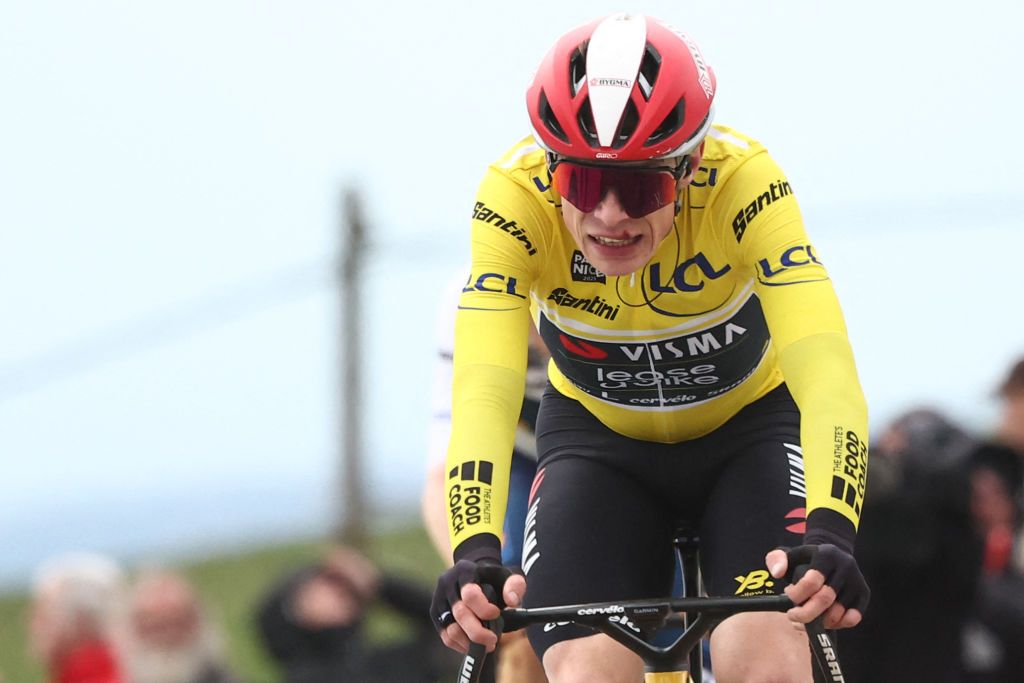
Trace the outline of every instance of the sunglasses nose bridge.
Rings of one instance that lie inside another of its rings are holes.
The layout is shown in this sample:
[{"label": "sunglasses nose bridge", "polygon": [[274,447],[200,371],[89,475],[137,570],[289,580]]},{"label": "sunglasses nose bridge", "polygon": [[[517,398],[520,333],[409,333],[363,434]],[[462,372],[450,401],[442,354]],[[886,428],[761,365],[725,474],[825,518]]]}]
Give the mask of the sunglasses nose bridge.
[{"label": "sunglasses nose bridge", "polygon": [[603,194],[592,212],[594,216],[607,224],[614,224],[626,218],[632,218],[627,211],[618,190],[613,186],[606,186],[603,190]]}]

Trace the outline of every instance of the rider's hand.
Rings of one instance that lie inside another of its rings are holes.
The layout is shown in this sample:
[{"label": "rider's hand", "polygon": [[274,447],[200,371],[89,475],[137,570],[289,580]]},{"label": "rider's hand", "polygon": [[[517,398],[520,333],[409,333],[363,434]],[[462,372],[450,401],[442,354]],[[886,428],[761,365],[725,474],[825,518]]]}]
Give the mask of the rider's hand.
[{"label": "rider's hand", "polygon": [[431,607],[431,615],[445,645],[464,653],[468,650],[470,641],[485,645],[488,652],[493,651],[497,643],[497,636],[481,622],[498,618],[501,606],[518,607],[526,590],[526,579],[521,575],[515,574],[501,564],[499,558],[481,552],[479,557],[462,559],[442,574],[437,583]]},{"label": "rider's hand", "polygon": [[774,578],[784,578],[792,565],[808,564],[810,569],[799,580],[785,588],[785,592],[796,606],[788,611],[789,619],[805,625],[823,613],[825,628],[833,629],[854,627],[861,621],[870,597],[870,591],[852,554],[844,549],[832,544],[808,544],[789,550],[776,548],[766,555],[766,565]]}]

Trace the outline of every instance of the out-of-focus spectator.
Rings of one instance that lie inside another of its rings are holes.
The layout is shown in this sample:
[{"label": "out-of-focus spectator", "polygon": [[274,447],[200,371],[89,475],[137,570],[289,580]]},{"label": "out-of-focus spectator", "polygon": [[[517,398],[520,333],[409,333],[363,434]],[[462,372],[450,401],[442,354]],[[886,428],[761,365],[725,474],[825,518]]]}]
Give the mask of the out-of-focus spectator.
[{"label": "out-of-focus spectator", "polygon": [[977,466],[972,469],[970,477],[971,493],[971,510],[978,533],[985,543],[984,568],[986,574],[993,575],[1000,574],[1010,569],[1014,540],[1014,529],[1017,523],[1017,507],[1014,503],[1011,489],[1008,480],[994,469],[986,466]]},{"label": "out-of-focus spectator", "polygon": [[1003,401],[1002,418],[997,433],[997,437],[1000,441],[1016,450],[1020,454],[1024,454],[1024,357],[1015,363],[999,390],[999,394]]},{"label": "out-of-focus spectator", "polygon": [[1013,545],[1012,529],[1017,517],[1017,508],[1012,499],[1006,481],[992,470],[983,467],[973,471],[971,478],[972,494],[972,508],[979,531],[985,541],[985,559],[974,608],[965,630],[965,683],[1019,683],[1024,673],[1024,575],[1009,561]]},{"label": "out-of-focus spectator", "polygon": [[972,607],[981,560],[981,545],[971,519],[967,465],[973,442],[967,434],[942,415],[932,410],[913,410],[894,421],[873,446],[866,501],[857,541],[856,556],[872,592],[871,606],[859,627],[841,633],[840,645],[849,680],[881,682],[928,681],[932,683],[962,683],[961,632]]},{"label": "out-of-focus spectator", "polygon": [[34,655],[46,662],[51,683],[122,683],[123,679],[112,645],[112,632],[121,597],[123,576],[119,568],[111,559],[95,554],[72,554],[57,558],[43,565],[36,573],[33,583],[29,630],[30,646]]},{"label": "out-of-focus spectator", "polygon": [[1020,359],[1011,369],[997,391],[1001,404],[1000,418],[991,440],[981,445],[972,455],[970,480],[972,492],[971,507],[977,529],[985,544],[984,570],[979,583],[978,596],[973,616],[966,633],[965,648],[968,670],[965,679],[968,683],[1007,683],[1020,681],[1024,670],[1024,534],[1021,527],[1024,497],[1024,359]]},{"label": "out-of-focus spectator", "polygon": [[[439,643],[429,616],[431,592],[424,586],[382,573],[364,556],[349,548],[335,547],[320,564],[304,568],[286,577],[270,591],[258,610],[259,629],[267,649],[284,670],[286,683],[434,683],[443,668],[449,668],[453,657]],[[404,617],[414,633],[410,641],[384,646],[372,646],[365,641],[363,628],[367,607],[379,601]]]},{"label": "out-of-focus spectator", "polygon": [[[1024,359],[1020,359],[1011,369],[997,391],[1001,404],[1000,418],[991,440],[981,445],[972,456],[972,476],[977,493],[974,500],[978,515],[976,520],[985,536],[990,557],[987,563],[990,572],[999,570],[993,563],[1001,559],[1008,568],[1012,562],[1014,570],[1024,574],[1024,539],[1018,535],[1015,542],[1012,537],[1020,531],[1022,512],[1024,508]],[[1008,510],[1002,508],[1004,490],[1012,502],[1012,518],[1008,518]],[[1016,545],[1016,553],[1007,547]],[[998,477],[1001,483],[994,480],[993,476]]]},{"label": "out-of-focus spectator", "polygon": [[203,610],[197,593],[184,576],[170,571],[150,571],[139,576],[130,590],[125,619],[119,644],[128,683],[234,683],[238,680],[228,672],[219,634]]}]

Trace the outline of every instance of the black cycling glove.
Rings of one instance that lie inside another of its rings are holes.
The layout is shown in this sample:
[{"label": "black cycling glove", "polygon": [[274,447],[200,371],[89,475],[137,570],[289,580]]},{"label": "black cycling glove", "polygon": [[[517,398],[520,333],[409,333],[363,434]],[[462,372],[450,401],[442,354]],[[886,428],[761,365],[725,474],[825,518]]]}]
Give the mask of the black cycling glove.
[{"label": "black cycling glove", "polygon": [[[818,570],[825,578],[825,584],[833,588],[837,596],[836,601],[848,609],[853,608],[864,614],[870,598],[870,590],[851,551],[830,543],[802,545],[791,549],[786,549],[789,566],[791,574],[800,565],[807,565],[807,569]],[[793,575],[792,580],[795,584],[802,577]]]},{"label": "black cycling glove", "polygon": [[431,617],[436,629],[440,631],[456,621],[452,613],[452,606],[461,599],[461,588],[468,584],[479,584],[488,600],[501,608],[505,607],[502,595],[504,584],[512,572],[501,564],[500,552],[490,547],[483,547],[467,554],[439,577],[430,608]]}]

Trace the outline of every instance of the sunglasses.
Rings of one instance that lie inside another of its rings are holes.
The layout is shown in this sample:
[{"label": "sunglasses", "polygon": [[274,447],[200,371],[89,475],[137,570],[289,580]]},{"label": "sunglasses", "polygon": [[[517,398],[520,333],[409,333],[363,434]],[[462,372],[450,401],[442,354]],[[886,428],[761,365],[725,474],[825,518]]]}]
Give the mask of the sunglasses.
[{"label": "sunglasses", "polygon": [[638,167],[598,165],[558,158],[551,154],[549,158],[549,168],[556,191],[568,202],[584,213],[592,212],[609,191],[613,191],[627,215],[633,218],[640,218],[674,202],[677,196],[677,182],[690,172],[689,157],[685,157],[676,167]]}]

